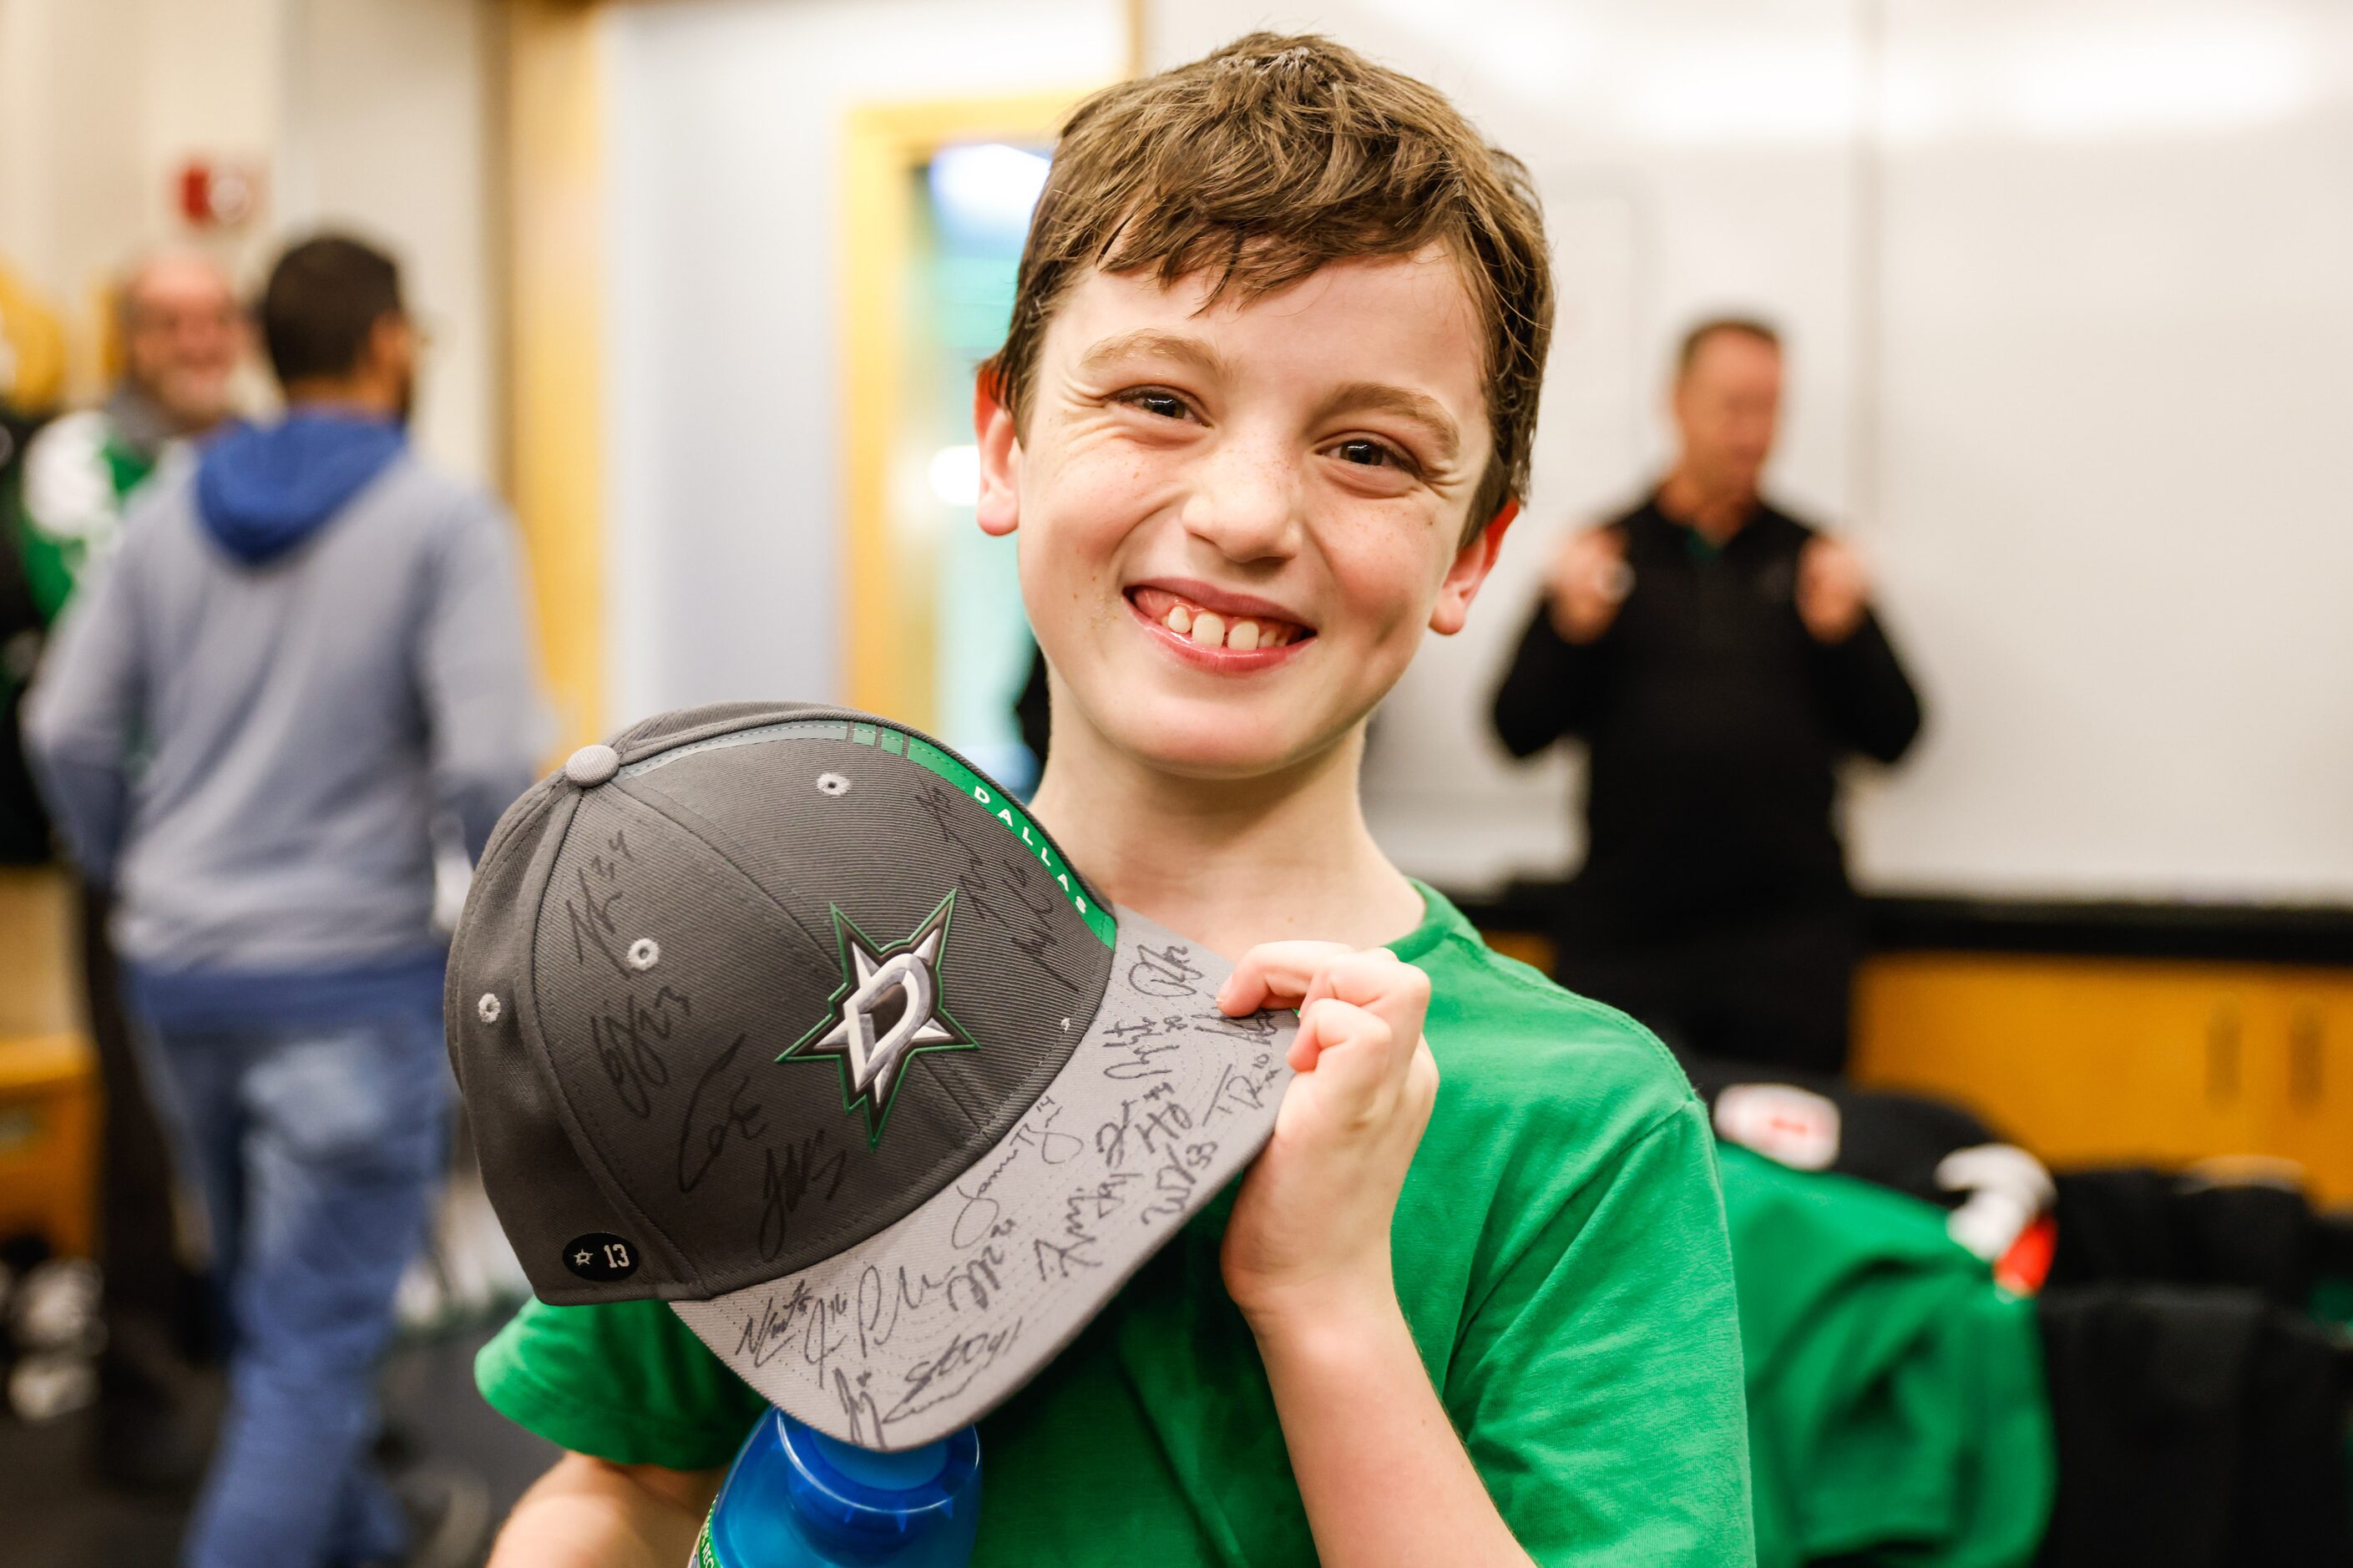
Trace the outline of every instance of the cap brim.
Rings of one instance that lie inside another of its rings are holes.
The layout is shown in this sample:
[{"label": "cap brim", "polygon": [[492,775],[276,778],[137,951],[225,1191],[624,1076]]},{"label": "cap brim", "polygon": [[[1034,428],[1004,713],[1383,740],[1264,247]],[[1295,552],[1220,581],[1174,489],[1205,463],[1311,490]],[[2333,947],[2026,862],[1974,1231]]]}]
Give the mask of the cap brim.
[{"label": "cap brim", "polygon": [[705,1300],[672,1302],[673,1310],[725,1363],[776,1406],[832,1437],[876,1449],[903,1449],[937,1440],[976,1421],[1017,1391],[1073,1339],[1128,1279],[1265,1145],[1291,1071],[1286,1058],[1298,1020],[1291,1012],[1228,1019],[1214,1002],[1229,965],[1201,946],[1122,910],[1110,985],[1077,1050],[1026,1116],[957,1181],[885,1230],[808,1269]]}]

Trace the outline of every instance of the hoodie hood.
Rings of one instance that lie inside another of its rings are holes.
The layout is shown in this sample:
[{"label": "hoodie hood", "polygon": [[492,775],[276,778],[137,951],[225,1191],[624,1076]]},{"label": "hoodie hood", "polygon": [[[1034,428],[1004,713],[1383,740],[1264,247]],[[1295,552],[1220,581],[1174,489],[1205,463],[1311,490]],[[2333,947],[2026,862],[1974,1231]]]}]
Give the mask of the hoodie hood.
[{"label": "hoodie hood", "polygon": [[311,536],[402,453],[406,436],[397,423],[343,413],[296,412],[271,427],[238,426],[207,446],[199,462],[195,489],[196,515],[211,536],[228,552],[248,565],[265,564]]}]

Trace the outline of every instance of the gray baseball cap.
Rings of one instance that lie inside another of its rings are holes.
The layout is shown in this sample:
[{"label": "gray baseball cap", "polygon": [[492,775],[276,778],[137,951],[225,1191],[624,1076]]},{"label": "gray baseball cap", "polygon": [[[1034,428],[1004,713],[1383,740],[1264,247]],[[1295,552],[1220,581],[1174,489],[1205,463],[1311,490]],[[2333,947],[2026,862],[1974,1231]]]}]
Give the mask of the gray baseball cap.
[{"label": "gray baseball cap", "polygon": [[581,751],[507,811],[480,861],[448,959],[446,1026],[489,1195],[540,1300],[559,1305],[661,1299],[744,1381],[788,1414],[838,1438],[880,1449],[919,1446],[968,1425],[1021,1387],[1266,1142],[1286,1080],[1293,1014],[1226,1018],[1213,999],[1229,966],[1201,946],[1103,902],[1018,802],[955,753],[911,729],[841,708],[739,702],[668,713]]}]

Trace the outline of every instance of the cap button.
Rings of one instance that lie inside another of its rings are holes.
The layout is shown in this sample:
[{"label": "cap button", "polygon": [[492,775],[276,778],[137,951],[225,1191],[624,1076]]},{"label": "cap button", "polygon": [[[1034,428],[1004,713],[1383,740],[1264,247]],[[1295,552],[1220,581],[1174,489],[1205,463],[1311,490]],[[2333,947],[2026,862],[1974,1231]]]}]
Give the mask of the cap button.
[{"label": "cap button", "polygon": [[620,766],[618,755],[613,747],[601,743],[592,743],[574,752],[565,765],[565,775],[576,785],[587,787],[601,784],[615,776]]}]

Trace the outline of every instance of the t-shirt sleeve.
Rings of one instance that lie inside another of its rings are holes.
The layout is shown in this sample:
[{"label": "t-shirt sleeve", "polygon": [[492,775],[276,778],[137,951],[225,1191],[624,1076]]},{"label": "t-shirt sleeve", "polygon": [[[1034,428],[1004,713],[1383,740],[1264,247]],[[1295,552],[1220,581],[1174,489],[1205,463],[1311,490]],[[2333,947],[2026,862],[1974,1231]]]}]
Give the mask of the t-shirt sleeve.
[{"label": "t-shirt sleeve", "polygon": [[1711,1138],[1696,1103],[1688,1103],[1643,1132],[1546,1219],[1473,1309],[1446,1379],[1446,1404],[1500,1511],[1523,1546],[1539,1564],[1670,1564],[1695,1568],[1755,1563],[1740,1342],[1728,1242]]},{"label": "t-shirt sleeve", "polygon": [[620,1464],[644,1464],[691,1471],[724,1467],[766,1406],[762,1398],[724,1366],[662,1301],[562,1307],[530,1301],[477,1355],[476,1382],[486,1401],[506,1417],[563,1447]]}]

